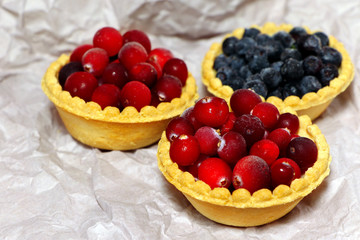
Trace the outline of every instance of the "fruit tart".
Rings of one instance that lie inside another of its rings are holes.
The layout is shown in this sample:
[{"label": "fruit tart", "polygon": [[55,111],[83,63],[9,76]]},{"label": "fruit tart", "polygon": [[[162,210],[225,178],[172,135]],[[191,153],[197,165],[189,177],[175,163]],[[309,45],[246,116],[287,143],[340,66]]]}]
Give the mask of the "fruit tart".
[{"label": "fruit tart", "polygon": [[213,96],[200,99],[194,106],[189,108],[179,117],[172,120],[163,133],[158,145],[158,167],[168,182],[176,187],[202,215],[216,222],[228,225],[243,227],[263,225],[275,221],[288,213],[306,196],[318,187],[329,174],[331,158],[326,140],[317,125],[313,124],[307,115],[297,116],[296,111],[289,107],[278,108],[271,103],[264,101],[250,89],[238,89],[231,97],[231,104],[229,108],[224,99]]},{"label": "fruit tart", "polygon": [[228,100],[232,94],[234,90],[244,88],[252,89],[264,98],[280,107],[290,106],[301,115],[309,115],[312,121],[322,114],[336,96],[345,91],[352,81],[354,76],[354,67],[348,53],[341,42],[334,37],[328,35],[321,31],[313,31],[305,27],[294,27],[288,24],[276,25],[272,23],[267,23],[263,26],[253,26],[249,28],[239,28],[226,35],[221,43],[213,43],[203,59],[202,68],[202,81],[211,94]]},{"label": "fruit tart", "polygon": [[183,60],[175,57],[170,50],[163,48],[151,48],[151,43],[147,35],[139,30],[130,30],[122,34],[113,27],[105,27],[98,30],[93,37],[93,44],[84,44],[77,47],[69,54],[63,54],[49,66],[42,80],[41,85],[44,92],[55,106],[68,132],[76,139],[86,145],[106,150],[133,150],[153,144],[160,138],[169,121],[179,115],[187,108],[193,105],[198,96],[196,82]]}]

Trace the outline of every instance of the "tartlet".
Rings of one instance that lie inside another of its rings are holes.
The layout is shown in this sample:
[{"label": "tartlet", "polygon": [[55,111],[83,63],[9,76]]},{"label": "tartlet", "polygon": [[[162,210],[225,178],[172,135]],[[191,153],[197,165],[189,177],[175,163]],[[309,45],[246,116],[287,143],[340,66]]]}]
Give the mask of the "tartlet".
[{"label": "tartlet", "polygon": [[[338,41],[335,37],[329,35],[329,46],[338,50],[342,55],[342,62],[339,71],[339,76],[330,81],[329,86],[324,87],[319,90],[320,91],[307,93],[301,99],[297,96],[290,96],[283,100],[274,96],[269,97],[271,103],[272,103],[279,107],[289,106],[296,110],[299,115],[308,115],[313,120],[320,116],[330,104],[334,98],[347,89],[354,77],[354,67],[349,55],[342,43]],[[216,96],[223,98],[228,101],[234,91],[231,87],[222,84],[221,80],[216,77],[216,72],[213,68],[214,61],[217,56],[222,53],[222,43],[213,43],[203,59],[202,66],[202,81],[210,93]],[[289,32],[293,27],[292,25],[288,24],[275,25],[274,23],[267,23],[262,26],[253,25],[252,27],[259,29],[261,33],[272,35],[279,31],[284,31]],[[228,34],[223,39],[232,36],[239,38],[242,38],[245,28],[239,28]],[[309,33],[315,33],[304,25],[304,29]]]},{"label": "tartlet", "polygon": [[[178,190],[182,192],[192,205],[204,216],[216,222],[228,225],[243,227],[256,226],[266,224],[276,220],[282,217],[292,210],[301,200],[319,186],[330,173],[330,167],[331,158],[328,145],[324,136],[316,124],[312,124],[311,120],[308,115],[299,116],[300,124],[299,135],[312,139],[315,143],[318,149],[318,156],[314,165],[305,172],[302,177],[293,181],[290,186],[280,185],[272,191],[268,189],[262,189],[255,192],[251,195],[249,191],[245,189],[237,189],[231,193],[227,188],[214,188],[212,191],[209,185],[200,180],[195,180],[193,176],[188,172],[181,171],[177,164],[172,161],[169,154],[170,142],[168,141],[164,132],[158,144],[158,167],[168,182],[175,186]],[[281,113],[288,112],[296,114],[294,110],[289,107],[280,110]]]},{"label": "tartlet", "polygon": [[107,107],[102,111],[100,105],[94,102],[86,102],[78,97],[72,97],[69,92],[63,90],[58,81],[58,74],[60,70],[65,64],[69,62],[69,55],[63,54],[55,61],[50,65],[42,79],[41,85],[44,92],[55,106],[66,128],[72,137],[84,144],[93,147],[106,150],[132,150],[144,147],[152,144],[159,140],[163,131],[171,119],[181,114],[187,108],[193,105],[198,97],[196,82],[190,72],[185,86],[183,87],[181,97],[173,99],[171,102],[160,103],[157,107],[151,106],[144,106],[139,113],[134,107],[127,107],[121,111],[115,107]]}]

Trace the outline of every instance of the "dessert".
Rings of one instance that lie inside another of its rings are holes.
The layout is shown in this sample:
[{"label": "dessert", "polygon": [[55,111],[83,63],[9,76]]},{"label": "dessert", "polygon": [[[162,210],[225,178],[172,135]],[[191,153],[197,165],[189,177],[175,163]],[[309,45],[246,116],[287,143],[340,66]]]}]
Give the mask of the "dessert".
[{"label": "dessert", "polygon": [[251,88],[265,99],[278,107],[290,106],[300,115],[307,114],[314,121],[327,107],[335,97],[344,91],[352,82],[354,74],[354,68],[350,58],[342,43],[332,36],[328,36],[320,31],[313,31],[305,27],[294,27],[288,24],[276,25],[272,23],[266,23],[263,27],[255,26],[248,28],[239,28],[226,35],[221,43],[213,43],[203,60],[202,67],[202,81],[207,88],[209,92],[228,101],[234,90],[241,88]]},{"label": "dessert", "polygon": [[[96,32],[93,38],[93,44],[84,44],[77,47],[69,55],[63,54],[49,66],[42,80],[42,88],[44,92],[54,104],[66,128],[73,137],[84,144],[101,149],[112,150],[131,150],[147,146],[158,141],[170,120],[178,116],[187,108],[193,105],[198,96],[196,82],[183,60],[174,57],[170,50],[162,48],[151,49],[151,43],[146,34],[138,30],[130,30],[123,35],[115,29],[110,27],[104,27]],[[171,59],[171,63],[166,63]]]},{"label": "dessert", "polygon": [[[331,158],[326,140],[317,126],[311,123],[310,118],[305,115],[298,117],[295,111],[289,107],[274,109],[269,107],[270,103],[261,101],[253,106],[253,109],[241,109],[233,113],[221,103],[226,100],[216,97],[205,97],[197,102],[194,107],[187,110],[179,117],[186,120],[173,120],[163,133],[158,145],[158,167],[166,179],[185,195],[185,196],[199,212],[210,219],[220,223],[236,226],[256,226],[271,222],[283,216],[293,209],[304,197],[312,192],[324,179],[329,174]],[[245,102],[254,101],[256,94],[250,90],[242,89],[235,91],[231,98],[233,103],[240,99]],[[254,115],[265,111],[264,117],[265,123],[269,118],[273,124],[265,126],[260,118]],[[218,113],[227,112],[227,118]],[[190,123],[193,127],[192,131],[187,127]],[[235,105],[244,105],[241,101]],[[205,115],[209,118],[198,118]],[[275,115],[276,122],[272,120]]]}]

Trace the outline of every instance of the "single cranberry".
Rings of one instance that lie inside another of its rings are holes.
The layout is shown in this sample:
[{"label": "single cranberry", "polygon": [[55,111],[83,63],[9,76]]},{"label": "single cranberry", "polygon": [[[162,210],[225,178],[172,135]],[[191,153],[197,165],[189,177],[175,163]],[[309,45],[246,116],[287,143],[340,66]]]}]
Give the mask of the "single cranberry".
[{"label": "single cranberry", "polygon": [[93,45],[89,44],[84,44],[75,48],[72,52],[70,56],[70,62],[80,62],[82,61],[82,57],[86,51],[94,47]]},{"label": "single cranberry", "polygon": [[69,92],[72,97],[76,96],[83,99],[86,102],[91,101],[91,98],[94,91],[98,86],[98,82],[96,78],[91,74],[87,72],[76,72],[72,74],[67,78],[67,79],[64,86],[64,90]]},{"label": "single cranberry", "polygon": [[193,126],[195,130],[195,131],[199,129],[201,127],[205,125],[201,123],[195,118],[194,110],[194,106],[192,106],[188,108],[180,115],[183,117],[187,119]]},{"label": "single cranberry", "polygon": [[288,158],[279,158],[270,166],[271,172],[272,184],[273,188],[275,188],[279,185],[283,184],[284,185],[290,186],[290,185],[293,180],[301,177],[301,171],[299,167],[296,163],[296,162]]},{"label": "single cranberry", "polygon": [[117,62],[111,62],[113,63],[109,63],[104,70],[102,77],[103,83],[113,84],[117,86],[117,87],[121,89],[128,81],[128,75],[127,71],[123,65],[121,63]]},{"label": "single cranberry", "polygon": [[124,33],[123,37],[123,41],[125,45],[128,42],[137,42],[139,43],[146,49],[147,53],[150,53],[151,49],[151,42],[149,38],[146,33],[140,30],[134,29],[132,30],[130,30]]},{"label": "single cranberry", "polygon": [[264,160],[257,156],[249,155],[239,160],[233,169],[233,173],[232,182],[235,189],[243,188],[248,190],[251,194],[258,190],[265,188],[270,188],[271,184],[271,178],[270,169],[268,165]]},{"label": "single cranberry", "polygon": [[280,151],[281,155],[283,155],[288,145],[291,140],[291,136],[290,131],[286,128],[278,128],[272,131],[271,131],[267,138],[268,139],[276,143]]},{"label": "single cranberry", "polygon": [[209,156],[202,154],[201,153],[199,157],[195,162],[195,163],[189,166],[188,165],[187,171],[192,174],[195,179],[198,180],[198,169],[201,164],[205,159],[209,158]]},{"label": "single cranberry", "polygon": [[208,126],[215,127],[215,128],[219,127],[226,122],[229,112],[229,108],[225,100],[221,98],[213,96],[209,96],[203,98],[196,102],[195,106],[194,107],[194,113],[197,120],[202,123]]},{"label": "single cranberry", "polygon": [[183,87],[184,86],[185,86],[187,78],[188,78],[188,71],[186,63],[181,59],[177,58],[171,58],[173,59],[169,59],[164,65],[163,70],[163,74],[168,74],[177,77],[181,82]]},{"label": "single cranberry", "polygon": [[230,166],[234,166],[237,162],[239,160],[244,156],[245,156],[247,152],[247,148],[245,139],[244,138],[240,133],[232,131],[229,131],[222,136],[221,139],[217,152],[220,158],[227,162]]},{"label": "single cranberry", "polygon": [[141,108],[150,104],[151,100],[151,93],[149,88],[144,84],[140,82],[136,81],[131,81],[127,83],[126,83],[122,89],[121,91],[120,100],[123,107],[131,106],[135,107],[140,113]]},{"label": "single cranberry", "polygon": [[225,123],[220,127],[220,131],[221,135],[223,135],[228,132],[232,130],[235,122],[236,118],[235,114],[233,112],[229,112],[228,117]]},{"label": "single cranberry", "polygon": [[226,162],[219,158],[206,158],[201,164],[198,169],[198,178],[209,185],[211,189],[218,188],[216,187],[223,188],[228,188],[231,184],[232,173],[231,169],[227,164]]},{"label": "single cranberry", "polygon": [[122,48],[120,50],[118,54],[118,58],[120,62],[124,65],[127,70],[129,70],[136,64],[140,62],[145,62],[148,56],[146,50],[142,45],[137,42],[129,42],[125,44],[124,44]]},{"label": "single cranberry", "polygon": [[262,102],[255,105],[255,106],[251,111],[251,115],[257,116],[263,123],[264,127],[267,129],[271,129],[275,126],[278,121],[280,114],[277,108],[273,104],[266,102]]},{"label": "single cranberry", "polygon": [[91,100],[99,104],[103,110],[107,106],[119,107],[120,105],[120,89],[116,86],[112,84],[102,84],[101,86],[97,87],[94,91],[92,95],[92,99]]},{"label": "single cranberry", "polygon": [[154,48],[156,49],[152,49],[149,54],[148,57],[147,61],[150,62],[155,62],[160,65],[160,69],[164,69],[163,68],[166,62],[170,59],[174,57],[171,51],[167,49],[163,48]]},{"label": "single cranberry", "polygon": [[200,154],[200,149],[199,144],[197,140],[194,136],[188,135],[182,135],[177,138],[176,138],[171,142],[169,152],[171,160],[181,166],[189,166],[195,163],[198,158],[199,158]]},{"label": "single cranberry", "polygon": [[188,120],[184,118],[179,116],[171,120],[168,125],[165,131],[166,132],[166,136],[167,138],[170,142],[181,135],[185,134],[186,135],[194,135],[195,131],[192,125]]},{"label": "single cranberry", "polygon": [[317,159],[318,151],[316,144],[310,139],[305,137],[299,137],[292,139],[288,145],[286,153],[286,156],[291,159],[295,161],[299,166],[301,170],[301,173],[303,173],[309,168],[313,166]]},{"label": "single cranberry", "polygon": [[160,79],[162,77],[163,73],[162,74],[162,69],[158,63],[157,62],[149,61],[147,60],[146,62],[150,64],[156,69],[157,75],[157,79]]},{"label": "single cranberry", "polygon": [[93,37],[93,43],[94,47],[96,47],[104,49],[108,54],[108,56],[113,56],[117,55],[123,44],[123,41],[122,36],[119,31],[114,28],[110,27],[103,27],[97,31]]},{"label": "single cranberry", "polygon": [[73,73],[75,72],[79,72],[84,71],[82,66],[81,62],[74,61],[76,62],[70,62],[66,64],[60,69],[58,77],[59,84],[63,87],[64,87],[65,82],[68,77]]},{"label": "single cranberry", "polygon": [[254,143],[251,147],[249,153],[250,155],[254,155],[259,157],[266,161],[269,166],[278,158],[279,154],[279,148],[276,143],[270,140],[266,139],[263,139],[259,141]]},{"label": "single cranberry", "polygon": [[132,81],[137,81],[142,82],[148,86],[148,87],[152,87],[155,83],[157,80],[157,74],[156,69],[150,64],[145,62],[141,62],[136,64],[130,69],[129,74],[129,79]]},{"label": "single cranberry", "polygon": [[254,143],[262,139],[263,139],[265,131],[263,124],[259,118],[255,116],[248,114],[243,114],[235,120],[233,130],[239,132],[244,138],[248,147],[252,146],[253,144]]},{"label": "single cranberry", "polygon": [[288,128],[291,134],[295,134],[298,132],[299,128],[299,120],[297,116],[293,114],[289,113],[284,113],[279,116],[279,119],[275,127],[276,128]]},{"label": "single cranberry", "polygon": [[164,75],[157,81],[153,89],[154,95],[161,102],[170,102],[172,99],[181,97],[182,89],[181,83],[179,79],[175,77],[168,75]]},{"label": "single cranberry", "polygon": [[220,137],[218,132],[214,128],[207,126],[203,126],[197,130],[194,136],[196,137],[199,143],[200,147],[200,152],[209,156],[211,156],[216,155],[219,142],[220,142]]},{"label": "single cranberry", "polygon": [[230,99],[230,106],[232,110],[235,114],[236,116],[240,116],[244,114],[250,114],[251,110],[259,103],[262,102],[260,96],[253,91],[248,89],[237,89],[232,95]]},{"label": "single cranberry", "polygon": [[100,48],[94,47],[85,52],[82,58],[82,64],[85,71],[90,73],[97,77],[101,76],[109,62],[109,57],[107,53],[104,49]]}]

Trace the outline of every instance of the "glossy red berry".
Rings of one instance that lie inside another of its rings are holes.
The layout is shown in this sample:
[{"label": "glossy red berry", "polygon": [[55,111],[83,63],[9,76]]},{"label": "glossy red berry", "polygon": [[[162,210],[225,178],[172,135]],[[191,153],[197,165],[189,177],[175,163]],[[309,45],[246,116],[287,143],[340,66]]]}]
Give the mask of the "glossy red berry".
[{"label": "glossy red berry", "polygon": [[153,93],[156,98],[161,102],[170,102],[172,99],[181,97],[182,89],[181,83],[180,80],[175,77],[168,75],[163,75],[156,83],[156,84],[153,89]]},{"label": "glossy red berry", "polygon": [[189,166],[195,163],[198,158],[199,158],[200,154],[200,149],[199,144],[197,140],[194,136],[188,135],[182,135],[177,138],[176,138],[171,142],[169,152],[171,160],[181,166]]},{"label": "glossy red berry", "polygon": [[127,71],[124,66],[120,63],[116,62],[111,62],[113,63],[109,63],[104,70],[102,77],[103,84],[104,83],[113,84],[117,86],[117,87],[121,89],[128,81],[128,75]]},{"label": "glossy red berry", "polygon": [[82,57],[86,51],[94,47],[93,45],[89,44],[84,44],[75,48],[72,52],[70,56],[70,62],[80,62],[82,61]]},{"label": "glossy red berry", "polygon": [[107,53],[104,49],[94,47],[85,52],[82,58],[82,63],[84,71],[88,72],[92,74],[97,77],[101,76],[109,62],[109,57]]},{"label": "glossy red berry", "polygon": [[290,131],[286,128],[279,128],[270,132],[267,138],[268,139],[276,143],[279,148],[280,152],[280,153],[284,153],[288,145],[291,140],[291,136]]},{"label": "glossy red berry", "polygon": [[194,114],[197,120],[202,123],[208,126],[214,127],[215,128],[219,127],[226,122],[229,112],[229,108],[225,100],[221,98],[212,96],[208,96],[203,98],[196,102],[195,106],[194,107]]},{"label": "glossy red berry", "polygon": [[273,129],[273,127],[277,124],[280,114],[278,110],[273,104],[266,102],[262,102],[255,105],[255,106],[251,111],[251,115],[257,116],[263,123],[264,127],[267,129]]},{"label": "glossy red berry", "polygon": [[157,74],[156,69],[150,64],[145,62],[141,62],[136,64],[130,69],[129,74],[129,79],[132,81],[137,81],[142,82],[149,87],[149,88],[153,86],[157,80]]},{"label": "glossy red berry", "polygon": [[228,132],[232,130],[235,122],[236,118],[235,114],[233,112],[229,112],[228,117],[225,123],[220,127],[220,131],[221,135],[223,135]]},{"label": "glossy red berry", "polygon": [[270,169],[268,165],[264,160],[259,157],[251,155],[248,155],[239,160],[233,169],[233,173],[232,182],[235,189],[244,188],[248,190],[251,194],[258,190],[265,188],[270,188],[271,184],[271,178]]},{"label": "glossy red berry", "polygon": [[303,173],[309,168],[313,166],[317,159],[318,151],[316,144],[310,139],[305,137],[298,137],[291,140],[287,148],[286,155],[289,158],[293,160],[298,164],[300,168],[302,173]]},{"label": "glossy red berry", "polygon": [[194,110],[194,106],[192,106],[188,108],[180,115],[185,118],[190,122],[191,122],[195,130],[195,131],[201,127],[205,125],[201,123],[195,118]]},{"label": "glossy red berry", "polygon": [[199,143],[200,147],[200,152],[203,154],[210,156],[216,155],[219,142],[220,142],[220,137],[218,132],[214,128],[207,126],[203,126],[197,130],[194,136],[196,137]]},{"label": "glossy red berry", "polygon": [[186,119],[182,117],[176,117],[170,121],[165,131],[166,132],[166,136],[167,138],[170,142],[181,135],[185,134],[186,135],[194,135],[195,133],[195,131],[191,123]]},{"label": "glossy red berry", "polygon": [[92,95],[92,99],[91,100],[99,104],[103,110],[107,106],[119,107],[120,105],[120,89],[116,86],[112,84],[104,84],[96,88]]},{"label": "glossy red berry", "polygon": [[198,169],[201,164],[205,159],[209,158],[209,156],[202,154],[201,153],[199,157],[195,162],[195,163],[189,166],[188,165],[187,171],[192,174],[195,179],[198,180]]},{"label": "glossy red berry", "polygon": [[247,154],[247,149],[246,142],[242,135],[240,133],[232,131],[230,131],[226,133],[221,137],[221,140],[218,146],[217,152],[220,158],[227,162],[230,166],[234,166],[237,162],[239,160],[244,156]]},{"label": "glossy red berry", "polygon": [[271,172],[272,184],[273,188],[275,188],[279,185],[283,184],[284,185],[290,186],[291,182],[296,179],[301,177],[301,171],[299,167],[296,163],[296,162],[288,158],[278,158],[271,166]]},{"label": "glossy red berry", "polygon": [[110,57],[113,56],[117,55],[123,44],[123,41],[122,36],[119,31],[114,28],[110,27],[103,27],[97,31],[93,37],[93,43],[94,47],[96,47],[104,49]]},{"label": "glossy red berry", "polygon": [[275,127],[278,128],[285,128],[289,129],[290,133],[293,134],[297,134],[297,133],[299,129],[299,120],[297,116],[293,114],[289,113],[284,113],[280,115],[277,123]]},{"label": "glossy red berry", "polygon": [[259,141],[254,143],[251,147],[249,153],[250,155],[254,155],[259,157],[266,161],[269,166],[278,158],[279,154],[279,149],[276,143],[270,140],[266,139],[263,139]]},{"label": "glossy red berry", "polygon": [[139,43],[146,49],[147,53],[150,53],[151,49],[151,42],[149,38],[145,32],[136,29],[130,30],[124,33],[123,37],[123,41],[125,45],[128,42],[137,42]]},{"label": "glossy red berry", "polygon": [[237,89],[232,95],[230,99],[230,106],[232,110],[235,114],[236,116],[240,116],[243,114],[250,114],[251,111],[258,103],[262,102],[262,101],[259,95],[257,95],[254,91],[247,89]]},{"label": "glossy red berry", "polygon": [[124,87],[122,88],[120,98],[121,103],[123,107],[131,106],[135,107],[138,111],[140,111],[142,107],[147,106],[150,104],[151,100],[151,93],[149,88],[144,84],[140,82],[136,81],[131,81],[127,83],[126,83]]},{"label": "glossy red berry", "polygon": [[231,169],[227,164],[226,162],[219,158],[208,158],[202,162],[198,169],[198,178],[209,185],[211,189],[218,188],[216,187],[224,188],[228,188],[231,184],[232,173]]},{"label": "glossy red berry", "polygon": [[149,54],[148,57],[147,61],[150,62],[154,62],[158,64],[161,70],[162,70],[166,62],[170,59],[174,57],[171,51],[167,49],[163,48],[154,48],[156,49],[152,49]]},{"label": "glossy red berry", "polygon": [[69,92],[72,97],[76,96],[83,99],[86,102],[91,101],[91,98],[94,91],[98,86],[98,82],[96,78],[91,74],[87,72],[76,72],[72,74],[67,78],[67,79],[64,86],[64,90]]},{"label": "glossy red berry", "polygon": [[118,58],[120,62],[124,65],[127,70],[129,70],[136,64],[141,62],[145,62],[148,56],[146,50],[142,45],[137,42],[127,42],[129,43],[124,44],[122,48],[120,50],[118,54]]},{"label": "glossy red berry", "polygon": [[264,137],[265,129],[262,122],[261,121],[258,117],[248,114],[243,114],[235,120],[233,130],[239,132],[244,138],[248,147],[252,146],[254,143],[260,140]]},{"label": "glossy red berry", "polygon": [[177,77],[181,82],[183,87],[184,86],[185,86],[187,78],[188,78],[188,71],[186,63],[181,59],[177,58],[171,58],[173,59],[169,59],[164,65],[163,70],[162,69],[163,74],[168,74]]}]

